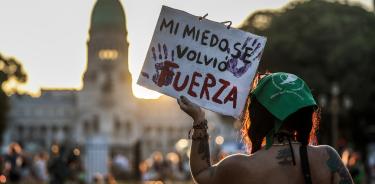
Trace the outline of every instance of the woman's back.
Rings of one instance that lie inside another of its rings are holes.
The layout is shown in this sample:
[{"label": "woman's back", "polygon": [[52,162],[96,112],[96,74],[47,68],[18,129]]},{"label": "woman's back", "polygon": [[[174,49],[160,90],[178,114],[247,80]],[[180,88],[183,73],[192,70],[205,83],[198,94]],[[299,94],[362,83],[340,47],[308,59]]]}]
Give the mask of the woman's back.
[{"label": "woman's back", "polygon": [[[301,144],[292,142],[296,165],[293,165],[293,160],[289,144],[273,145],[269,150],[261,149],[251,156],[241,155],[234,155],[225,159],[219,164],[217,166],[215,175],[220,177],[215,179],[216,183],[226,183],[247,184],[260,183],[265,184],[269,183],[292,184],[298,184],[305,183],[303,175],[299,150]],[[308,146],[307,150],[308,154],[310,172],[311,172],[312,183],[326,184],[343,182],[344,183],[351,183],[350,175],[342,164],[340,158],[334,149],[328,146]],[[221,166],[225,164],[226,168]]]},{"label": "woman's back", "polygon": [[[259,82],[254,82],[255,86],[249,95],[248,102],[244,112],[241,131],[243,140],[247,147],[251,149],[252,155],[233,155],[226,158],[217,164],[212,166],[210,160],[208,127],[204,111],[184,97],[179,98],[180,108],[193,118],[192,144],[190,154],[190,164],[193,177],[197,183],[212,183],[216,184],[223,183],[247,184],[256,183],[284,183],[288,184],[303,183],[317,183],[321,184],[330,183],[353,183],[350,174],[341,161],[340,157],[334,149],[328,146],[307,146],[307,153],[308,163],[309,167],[302,167],[301,163],[307,159],[300,160],[300,145],[317,144],[316,132],[319,125],[319,109],[310,90],[305,82],[294,74],[279,72],[277,73],[269,74],[259,79]],[[311,171],[309,175],[303,173],[307,168]],[[294,79],[287,83],[287,79]]]}]

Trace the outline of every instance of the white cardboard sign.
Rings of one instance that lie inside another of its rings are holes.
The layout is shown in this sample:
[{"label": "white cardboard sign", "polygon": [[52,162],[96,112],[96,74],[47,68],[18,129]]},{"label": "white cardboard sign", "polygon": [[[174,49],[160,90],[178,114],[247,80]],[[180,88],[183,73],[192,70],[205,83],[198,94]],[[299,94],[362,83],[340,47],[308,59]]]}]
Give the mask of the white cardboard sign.
[{"label": "white cardboard sign", "polygon": [[163,6],[146,56],[142,70],[137,83],[149,89],[157,91],[172,97],[186,96],[190,100],[200,106],[213,111],[238,118],[243,110],[248,95],[250,90],[250,86],[254,77],[267,39],[238,29],[232,28],[220,23],[197,17],[188,13],[165,6]]}]

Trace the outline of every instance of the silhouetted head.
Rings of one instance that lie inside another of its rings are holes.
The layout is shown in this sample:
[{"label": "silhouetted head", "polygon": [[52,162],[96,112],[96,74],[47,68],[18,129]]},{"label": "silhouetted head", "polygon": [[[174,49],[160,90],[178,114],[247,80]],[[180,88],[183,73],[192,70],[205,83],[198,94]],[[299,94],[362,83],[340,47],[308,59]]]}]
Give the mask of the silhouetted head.
[{"label": "silhouetted head", "polygon": [[15,154],[21,154],[22,150],[22,147],[16,142],[14,142],[10,144],[8,149],[8,153],[12,155]]},{"label": "silhouetted head", "polygon": [[254,87],[249,96],[247,105],[243,114],[242,127],[242,137],[250,152],[253,153],[259,150],[262,146],[262,144],[266,144],[266,148],[268,148],[272,145],[273,137],[275,134],[281,131],[289,132],[295,140],[305,145],[317,143],[315,134],[317,130],[320,116],[319,115],[319,110],[309,88],[303,80],[292,74],[284,73],[280,73],[269,74],[263,77],[259,76],[254,81]]}]

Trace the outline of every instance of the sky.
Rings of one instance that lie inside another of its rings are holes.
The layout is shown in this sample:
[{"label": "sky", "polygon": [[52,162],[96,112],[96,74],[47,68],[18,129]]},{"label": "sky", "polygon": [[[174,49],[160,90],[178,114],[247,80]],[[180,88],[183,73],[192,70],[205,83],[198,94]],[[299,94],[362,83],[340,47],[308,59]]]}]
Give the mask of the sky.
[{"label": "sky", "polygon": [[[0,54],[9,57],[14,57],[21,62],[28,76],[28,82],[18,88],[33,95],[38,95],[40,88],[58,88],[81,89],[83,73],[85,69],[87,60],[87,51],[86,44],[90,22],[91,12],[96,1],[95,0],[0,0]],[[139,98],[155,98],[161,95],[135,84],[142,66],[162,5],[168,6],[186,11],[194,15],[203,15],[208,13],[208,19],[220,22],[229,20],[233,22],[234,27],[238,26],[255,10],[280,8],[291,1],[285,0],[172,0],[120,0],[125,10],[128,33],[128,40],[130,44],[129,53],[129,66],[133,81],[133,94]],[[372,9],[372,0],[351,0],[360,3],[367,8]]]}]

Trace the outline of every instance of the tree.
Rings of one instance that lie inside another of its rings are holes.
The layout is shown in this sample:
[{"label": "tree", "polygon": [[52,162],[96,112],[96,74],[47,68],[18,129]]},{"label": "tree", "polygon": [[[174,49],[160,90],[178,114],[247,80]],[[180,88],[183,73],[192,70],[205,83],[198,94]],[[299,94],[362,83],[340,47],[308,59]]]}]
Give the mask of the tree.
[{"label": "tree", "polygon": [[23,69],[22,65],[17,60],[13,58],[9,58],[5,57],[0,54],[0,143],[3,136],[2,135],[3,131],[5,130],[6,120],[7,113],[9,109],[9,98],[6,92],[3,88],[5,83],[10,81],[14,81],[19,83],[23,83],[26,82],[27,78],[26,74]]},{"label": "tree", "polygon": [[350,96],[353,101],[353,107],[351,113],[353,122],[350,124],[351,128],[358,128],[360,121],[369,123],[375,121],[375,106],[371,103],[375,101],[375,34],[375,15],[358,6],[353,6],[336,2],[331,2],[320,0],[305,0],[292,2],[282,9],[277,11],[269,10],[260,11],[256,12],[247,18],[241,28],[247,31],[268,37],[259,70],[262,71],[268,70],[272,72],[277,71],[284,71],[297,74],[303,78],[311,87],[316,97],[322,94],[330,94],[330,90],[333,82],[338,82],[342,92]]}]

